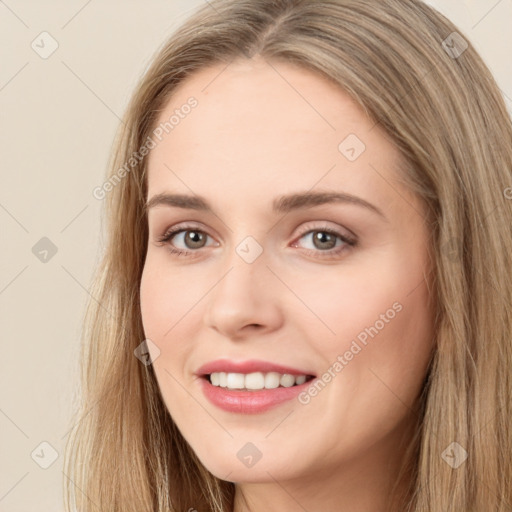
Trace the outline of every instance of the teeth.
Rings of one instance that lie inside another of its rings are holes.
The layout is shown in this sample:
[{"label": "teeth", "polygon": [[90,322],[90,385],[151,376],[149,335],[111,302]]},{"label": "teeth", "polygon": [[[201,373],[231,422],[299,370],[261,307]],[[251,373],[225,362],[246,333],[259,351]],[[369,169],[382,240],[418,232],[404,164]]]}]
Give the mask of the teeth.
[{"label": "teeth", "polygon": [[306,380],[306,376],[302,375],[297,377],[296,378],[296,384],[298,385],[303,384]]},{"label": "teeth", "polygon": [[227,376],[227,387],[230,389],[243,389],[245,386],[245,377],[243,374],[237,373],[228,373]]},{"label": "teeth", "polygon": [[259,372],[249,374],[245,375],[244,382],[246,388],[256,390],[265,388],[265,378],[263,374]]},{"label": "teeth", "polygon": [[294,385],[295,383],[295,376],[288,374],[283,374],[280,379],[280,385],[284,387],[290,387]]},{"label": "teeth", "polygon": [[280,383],[280,374],[276,372],[270,372],[265,375],[265,380],[264,384],[266,389],[273,389],[279,387]]},{"label": "teeth", "polygon": [[215,372],[210,375],[210,381],[212,385],[229,389],[244,389],[251,390],[274,389],[278,387],[289,387],[305,383],[307,379],[307,375],[301,375],[297,376],[289,374],[280,374],[276,372],[271,372],[267,373],[257,372],[247,374],[237,373]]}]

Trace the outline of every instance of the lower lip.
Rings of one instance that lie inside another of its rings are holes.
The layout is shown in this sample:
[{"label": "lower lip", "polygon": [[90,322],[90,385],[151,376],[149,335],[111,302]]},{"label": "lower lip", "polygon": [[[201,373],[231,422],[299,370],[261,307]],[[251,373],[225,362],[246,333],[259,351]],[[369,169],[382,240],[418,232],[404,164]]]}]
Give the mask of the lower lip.
[{"label": "lower lip", "polygon": [[280,387],[273,389],[266,389],[254,391],[243,391],[231,390],[217,386],[213,386],[206,378],[201,378],[202,391],[208,400],[214,405],[228,412],[246,414],[262,413],[294,398],[308,387],[311,383],[313,379],[302,384],[289,387]]}]

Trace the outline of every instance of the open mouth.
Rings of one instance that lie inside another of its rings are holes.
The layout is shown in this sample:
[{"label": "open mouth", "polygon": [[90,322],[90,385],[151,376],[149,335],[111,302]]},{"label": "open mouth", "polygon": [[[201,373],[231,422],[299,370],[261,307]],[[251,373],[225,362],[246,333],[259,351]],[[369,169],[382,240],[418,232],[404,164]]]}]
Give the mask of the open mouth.
[{"label": "open mouth", "polygon": [[202,375],[212,386],[223,388],[230,390],[250,391],[269,390],[279,388],[286,388],[303,385],[316,377],[312,375],[296,375],[274,372],[254,372],[245,374],[241,373],[219,372]]}]

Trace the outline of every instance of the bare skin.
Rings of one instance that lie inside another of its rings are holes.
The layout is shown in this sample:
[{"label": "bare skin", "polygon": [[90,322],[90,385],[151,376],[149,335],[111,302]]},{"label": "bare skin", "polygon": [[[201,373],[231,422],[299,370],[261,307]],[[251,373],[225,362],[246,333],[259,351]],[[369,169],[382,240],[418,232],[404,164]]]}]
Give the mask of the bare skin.
[{"label": "bare skin", "polygon": [[[257,58],[200,70],[181,85],[159,117],[164,122],[193,95],[198,104],[151,150],[148,166],[148,199],[163,193],[198,195],[209,201],[214,213],[160,204],[148,210],[148,249],[141,285],[141,308],[145,334],[161,352],[152,363],[167,407],[176,424],[207,469],[216,476],[236,483],[235,511],[271,511],[380,512],[385,510],[409,433],[413,408],[423,386],[433,342],[433,320],[429,286],[428,230],[422,203],[398,182],[399,152],[385,135],[342,90],[315,74],[284,63],[269,63]],[[239,361],[258,359],[302,369],[325,381],[322,388],[258,414],[230,413],[207,401],[195,371],[202,365],[219,357]],[[341,192],[359,197],[376,208],[345,201],[303,207],[283,213],[271,211],[274,198],[298,192]],[[236,454],[250,441],[262,455],[250,468]],[[249,264],[236,249],[248,236],[255,240],[246,250],[263,252]],[[164,243],[158,241],[169,229],[187,223],[186,229]],[[171,248],[190,252],[177,257]],[[350,133],[356,135],[340,146]],[[357,240],[354,246],[342,240]]]}]

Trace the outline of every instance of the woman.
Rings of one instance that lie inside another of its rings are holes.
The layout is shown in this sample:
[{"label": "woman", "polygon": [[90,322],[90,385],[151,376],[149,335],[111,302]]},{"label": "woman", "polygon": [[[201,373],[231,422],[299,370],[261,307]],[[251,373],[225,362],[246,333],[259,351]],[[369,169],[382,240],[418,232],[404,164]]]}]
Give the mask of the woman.
[{"label": "woman", "polygon": [[82,406],[68,450],[69,502],[80,510],[231,511],[289,510],[414,511],[506,511],[512,506],[511,419],[512,243],[512,128],[503,99],[485,64],[452,23],[418,0],[279,0],[218,0],[205,5],[159,51],[133,96],[115,147],[106,182],[94,192],[107,204],[108,242],[86,319]]}]

